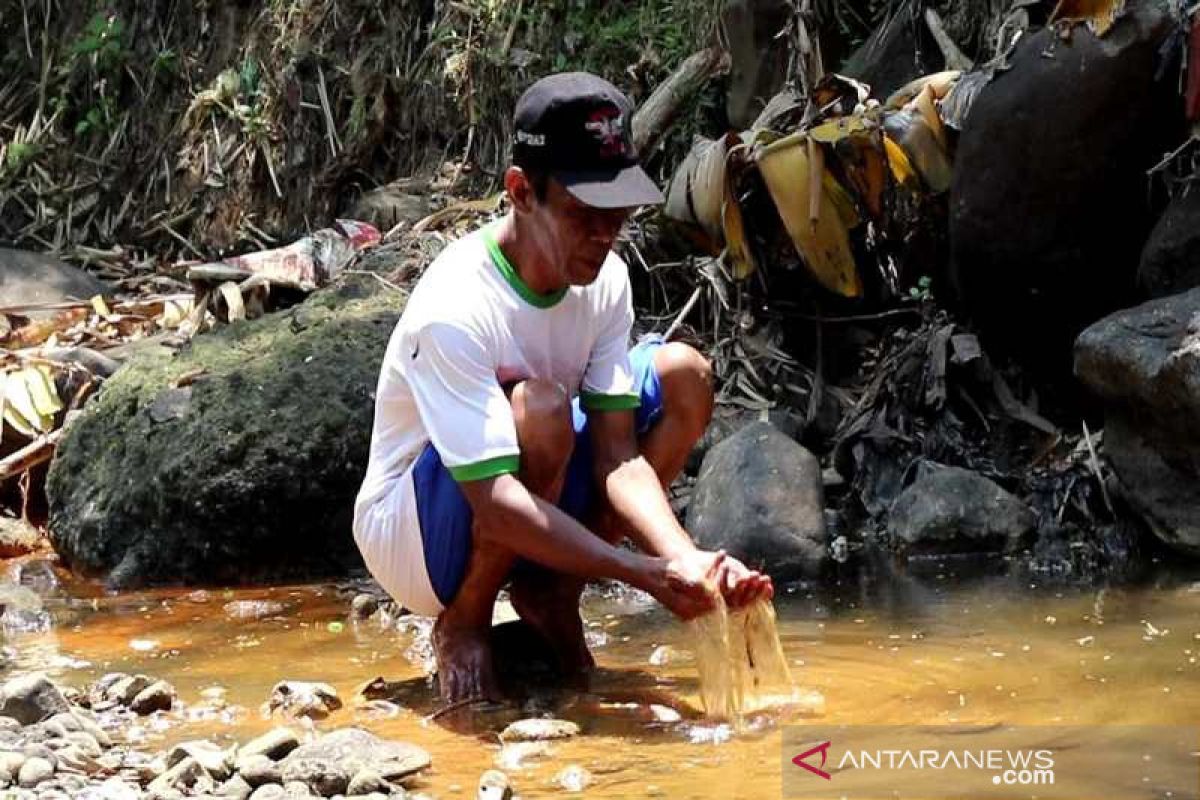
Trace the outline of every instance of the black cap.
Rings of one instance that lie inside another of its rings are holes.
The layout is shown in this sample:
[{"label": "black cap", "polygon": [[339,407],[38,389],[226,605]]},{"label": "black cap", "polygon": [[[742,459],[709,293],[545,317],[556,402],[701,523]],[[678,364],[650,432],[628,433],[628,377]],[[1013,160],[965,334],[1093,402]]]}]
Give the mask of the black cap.
[{"label": "black cap", "polygon": [[609,82],[589,73],[573,72],[552,75],[541,79],[528,88],[518,101],[514,117],[515,131],[513,162],[518,166],[547,172],[584,204],[599,208],[619,208],[661,203],[664,199],[661,191],[640,167],[631,137],[632,105],[628,98]]}]

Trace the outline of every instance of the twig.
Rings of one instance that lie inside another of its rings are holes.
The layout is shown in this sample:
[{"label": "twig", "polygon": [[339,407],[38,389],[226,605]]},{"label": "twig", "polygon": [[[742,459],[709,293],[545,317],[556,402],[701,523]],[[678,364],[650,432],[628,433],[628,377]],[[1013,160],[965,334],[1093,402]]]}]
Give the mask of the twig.
[{"label": "twig", "polygon": [[432,722],[445,715],[477,704],[490,704],[493,702],[486,698],[479,697],[462,700],[452,703],[439,709],[424,717],[423,721],[427,723]]},{"label": "twig", "polygon": [[206,258],[204,254],[199,250],[189,241],[170,227],[166,222],[160,222],[158,226],[186,247],[202,260]]},{"label": "twig", "polygon": [[1082,428],[1089,455],[1088,465],[1099,484],[1105,504],[1110,514],[1115,518],[1116,514],[1104,480],[1102,474],[1098,458],[1086,421],[1082,421]]},{"label": "twig", "polygon": [[667,329],[663,336],[664,339],[669,341],[672,335],[691,311],[698,301],[702,293],[703,287],[697,286],[680,312],[672,323]]},{"label": "twig", "polygon": [[341,146],[337,136],[328,96],[325,79],[322,68],[318,63],[318,94],[326,122],[327,136],[332,155],[335,159]]},{"label": "twig", "polygon": [[48,434],[40,436],[25,446],[0,460],[0,481],[6,480],[16,475],[26,472],[33,467],[50,460],[53,455],[56,444],[61,437],[65,429],[60,428]]}]

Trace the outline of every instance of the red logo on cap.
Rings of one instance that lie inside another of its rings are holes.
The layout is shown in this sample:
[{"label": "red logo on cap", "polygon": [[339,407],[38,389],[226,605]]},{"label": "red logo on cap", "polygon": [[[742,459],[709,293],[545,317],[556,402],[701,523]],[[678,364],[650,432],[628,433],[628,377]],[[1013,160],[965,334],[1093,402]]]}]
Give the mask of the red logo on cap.
[{"label": "red logo on cap", "polygon": [[600,108],[593,112],[583,126],[598,140],[600,147],[600,156],[607,158],[618,157],[627,155],[627,145],[624,134],[624,116],[614,108]]}]

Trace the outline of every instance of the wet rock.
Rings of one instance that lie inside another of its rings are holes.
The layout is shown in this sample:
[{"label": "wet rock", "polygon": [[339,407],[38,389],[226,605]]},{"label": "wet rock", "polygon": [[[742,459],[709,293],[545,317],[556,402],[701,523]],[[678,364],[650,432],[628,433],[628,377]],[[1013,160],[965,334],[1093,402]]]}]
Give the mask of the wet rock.
[{"label": "wet rock", "polygon": [[33,788],[52,777],[55,770],[54,765],[46,759],[35,757],[26,760],[17,774],[17,784],[23,788]]},{"label": "wet rock", "polygon": [[1032,531],[1036,523],[1035,515],[1029,507],[986,477],[962,468],[926,463],[921,466],[917,479],[893,503],[889,519],[889,530],[898,546],[913,554],[967,553],[985,551],[1008,551],[1018,547],[1023,537]]},{"label": "wet rock", "polygon": [[239,748],[238,753],[239,757],[246,757],[256,755],[262,755],[274,760],[280,760],[298,747],[300,743],[298,735],[290,728],[278,727],[252,740]]},{"label": "wet rock", "polygon": [[1138,273],[1138,282],[1152,298],[1164,297],[1200,286],[1200,192],[1193,188],[1185,193],[1181,193],[1171,201],[1153,228],[1142,252]]},{"label": "wet rock", "polygon": [[1200,556],[1200,465],[1200,288],[1112,314],[1091,326],[1076,341],[1075,374],[1105,405],[1103,450],[1118,479],[1122,495],[1161,540],[1183,552]]},{"label": "wet rock", "polygon": [[288,798],[300,798],[317,797],[321,795],[314,794],[307,784],[299,781],[294,781],[283,784],[284,796]]},{"label": "wet rock", "polygon": [[233,766],[230,752],[210,742],[204,741],[190,741],[177,744],[167,753],[166,762],[168,768],[173,767],[187,758],[192,758],[212,777],[217,780],[224,780],[232,774]]},{"label": "wet rock", "polygon": [[41,672],[10,679],[0,688],[0,715],[10,717],[24,725],[33,724],[70,710],[69,705],[58,687]]},{"label": "wet rock", "polygon": [[252,787],[256,787],[270,783],[282,783],[282,772],[278,764],[270,758],[264,755],[255,754],[240,757],[236,764],[236,772]]},{"label": "wet rock", "polygon": [[478,786],[476,800],[511,800],[513,793],[508,776],[499,770],[487,770],[481,775]]},{"label": "wet rock", "polygon": [[[43,254],[0,247],[0,307],[36,304],[58,303],[68,300],[86,300],[95,295],[112,296],[112,287],[80,269]],[[28,316],[38,316],[39,312],[27,312]]]},{"label": "wet rock", "polygon": [[314,793],[324,797],[331,797],[337,794],[344,794],[349,786],[350,774],[342,765],[334,761],[320,758],[289,758],[282,764],[282,778],[285,786],[290,783],[302,783]]},{"label": "wet rock", "polygon": [[175,696],[175,690],[169,683],[160,680],[153,683],[137,694],[129,704],[131,710],[140,715],[147,715],[157,711],[166,711],[172,708]]},{"label": "wet rock", "polygon": [[687,528],[701,548],[723,549],[753,567],[764,569],[774,577],[785,580],[817,573],[827,554],[820,463],[811,453],[766,422],[754,422],[712,448],[703,461],[687,516]]},{"label": "wet rock", "polygon": [[180,792],[190,789],[195,793],[205,792],[212,788],[212,782],[211,778],[203,767],[197,760],[188,756],[179,761],[153,780],[147,787],[147,793],[152,795],[168,793],[172,791]]},{"label": "wet rock", "polygon": [[[344,576],[363,567],[353,537],[329,536],[330,531],[349,530],[354,500],[367,459],[379,363],[404,301],[369,276],[349,276],[343,284],[316,292],[300,306],[196,337],[182,352],[139,354],[107,382],[60,441],[48,478],[51,542],[66,564],[80,571],[108,576],[109,585],[120,587],[168,583],[245,583]],[[181,374],[204,368],[204,379],[193,384],[186,416],[154,423],[148,410]]]},{"label": "wet rock", "polygon": [[268,704],[269,713],[281,712],[296,717],[306,717],[312,719],[323,719],[343,705],[334,687],[324,683],[293,681],[281,681],[274,686]]},{"label": "wet rock", "polygon": [[431,762],[429,754],[421,748],[407,743],[385,740],[359,728],[345,728],[328,733],[311,742],[301,745],[282,761],[285,771],[288,765],[297,761],[315,759],[339,764],[353,774],[365,769],[371,769],[388,781],[394,782],[427,768]]},{"label": "wet rock", "polygon": [[353,599],[351,607],[351,614],[354,619],[366,619],[373,615],[379,607],[378,599],[371,594],[361,593]]},{"label": "wet rock", "polygon": [[153,679],[145,675],[130,675],[123,673],[109,673],[99,679],[88,689],[87,696],[89,701],[93,708],[102,708],[114,705],[129,706],[138,695],[154,683]]},{"label": "wet rock", "polygon": [[513,742],[542,741],[571,738],[581,733],[578,725],[568,720],[540,718],[530,718],[513,722],[504,729],[500,735],[501,740],[506,743]]},{"label": "wet rock", "polygon": [[345,793],[350,796],[368,795],[374,793],[387,794],[391,788],[390,784],[375,771],[369,768],[357,771],[351,779]]},{"label": "wet rock", "polygon": [[38,530],[24,520],[10,517],[0,514],[0,558],[6,559],[25,555],[37,549],[42,542],[42,538]]},{"label": "wet rock", "polygon": [[1128,11],[1102,39],[1077,25],[1065,39],[1056,25],[1023,36],[1011,59],[1012,69],[999,73],[979,93],[958,143],[950,201],[951,278],[968,312],[980,326],[988,352],[1010,352],[1058,380],[1069,374],[1071,345],[1083,328],[1104,314],[1126,305],[1134,290],[1138,259],[1155,220],[1147,194],[1145,172],[1182,138],[1183,121],[1175,82],[1159,48],[1175,26],[1167,12],[1146,1],[1128,5]]},{"label": "wet rock", "polygon": [[242,600],[240,601],[233,601],[224,605],[223,609],[227,617],[237,621],[256,620],[278,615],[284,612],[285,608],[284,604],[278,601],[262,600]]}]

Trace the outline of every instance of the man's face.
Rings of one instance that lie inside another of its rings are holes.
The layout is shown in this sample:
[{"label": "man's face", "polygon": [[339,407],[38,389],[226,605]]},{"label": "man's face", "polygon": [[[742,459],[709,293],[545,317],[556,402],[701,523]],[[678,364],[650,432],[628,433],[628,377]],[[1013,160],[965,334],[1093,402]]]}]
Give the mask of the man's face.
[{"label": "man's face", "polygon": [[545,199],[541,201],[534,199],[529,208],[530,221],[534,223],[530,228],[546,260],[559,270],[565,285],[587,285],[595,280],[622,227],[633,209],[600,209],[588,206],[577,200],[556,180],[550,179]]}]

